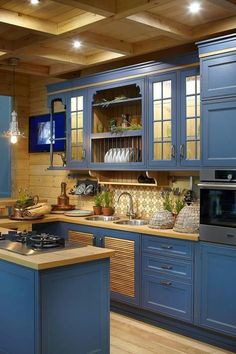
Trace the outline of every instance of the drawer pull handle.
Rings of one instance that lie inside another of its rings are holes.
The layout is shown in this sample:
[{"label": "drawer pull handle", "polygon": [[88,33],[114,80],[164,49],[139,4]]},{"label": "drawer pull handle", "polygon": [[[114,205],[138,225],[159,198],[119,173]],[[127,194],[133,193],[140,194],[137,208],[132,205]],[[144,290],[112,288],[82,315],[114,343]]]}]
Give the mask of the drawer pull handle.
[{"label": "drawer pull handle", "polygon": [[228,238],[232,238],[236,236],[232,234],[227,234],[227,235]]},{"label": "drawer pull handle", "polygon": [[162,265],[161,267],[162,269],[171,270],[173,269],[173,267],[169,265]]},{"label": "drawer pull handle", "polygon": [[166,286],[170,286],[173,284],[171,282],[167,281],[161,281],[160,284]]},{"label": "drawer pull handle", "polygon": [[173,248],[173,246],[169,245],[162,245],[161,248],[165,249],[169,249],[168,250]]}]

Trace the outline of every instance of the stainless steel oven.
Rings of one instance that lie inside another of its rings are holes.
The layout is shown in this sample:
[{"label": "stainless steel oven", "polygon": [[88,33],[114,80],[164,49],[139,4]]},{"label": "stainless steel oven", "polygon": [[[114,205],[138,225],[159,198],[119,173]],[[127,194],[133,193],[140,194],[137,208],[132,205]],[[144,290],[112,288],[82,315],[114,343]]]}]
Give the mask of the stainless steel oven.
[{"label": "stainless steel oven", "polygon": [[200,181],[199,185],[200,189],[200,239],[206,241],[228,244],[232,244],[236,245],[236,170],[202,170],[200,174]]}]

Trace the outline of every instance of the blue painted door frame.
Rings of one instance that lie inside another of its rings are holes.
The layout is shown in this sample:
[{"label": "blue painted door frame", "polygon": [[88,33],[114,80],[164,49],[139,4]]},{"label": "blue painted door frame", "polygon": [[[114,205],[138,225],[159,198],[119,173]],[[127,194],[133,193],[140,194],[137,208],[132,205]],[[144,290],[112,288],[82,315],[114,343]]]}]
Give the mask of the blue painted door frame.
[{"label": "blue painted door frame", "polygon": [[12,104],[12,98],[8,96],[0,96],[0,109],[1,113],[0,124],[0,145],[1,161],[0,184],[0,198],[3,198],[11,196],[11,150],[10,143],[9,139],[1,136],[1,134],[9,130],[9,126],[11,118]]}]

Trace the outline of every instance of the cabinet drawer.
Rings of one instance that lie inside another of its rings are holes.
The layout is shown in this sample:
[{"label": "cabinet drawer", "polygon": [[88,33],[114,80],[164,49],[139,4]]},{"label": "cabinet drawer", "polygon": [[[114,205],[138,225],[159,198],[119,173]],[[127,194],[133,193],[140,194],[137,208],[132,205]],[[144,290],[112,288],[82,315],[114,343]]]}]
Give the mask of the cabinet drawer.
[{"label": "cabinet drawer", "polygon": [[143,259],[143,270],[144,272],[148,272],[149,275],[153,274],[153,275],[157,274],[162,275],[166,275],[177,278],[183,279],[183,281],[191,281],[192,279],[192,265],[190,261],[176,260],[171,258],[155,256],[144,254]]},{"label": "cabinet drawer", "polygon": [[202,99],[208,98],[225,97],[229,96],[236,95],[236,74],[235,76],[236,68],[236,53],[231,54],[227,54],[219,56],[206,58],[202,60],[202,79],[203,77],[202,86]]},{"label": "cabinet drawer", "polygon": [[178,257],[191,259],[192,257],[193,250],[192,249],[192,243],[188,241],[179,240],[162,237],[152,237],[143,235],[142,241],[142,250],[149,253],[156,254],[160,254]]},{"label": "cabinet drawer", "polygon": [[192,299],[192,285],[183,283],[177,281],[173,281],[171,278],[163,276],[157,276],[143,275],[143,297],[142,304],[144,308],[149,309],[155,312],[189,322],[193,322]]}]

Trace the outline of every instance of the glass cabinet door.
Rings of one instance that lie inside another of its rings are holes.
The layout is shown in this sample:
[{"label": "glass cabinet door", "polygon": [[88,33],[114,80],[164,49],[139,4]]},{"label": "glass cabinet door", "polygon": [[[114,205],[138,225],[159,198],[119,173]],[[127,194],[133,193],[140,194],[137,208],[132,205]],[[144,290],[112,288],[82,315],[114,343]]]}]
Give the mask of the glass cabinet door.
[{"label": "glass cabinet door", "polygon": [[151,153],[151,160],[149,157],[149,164],[157,166],[172,166],[176,164],[176,74],[169,75],[161,75],[150,80],[149,85],[149,95],[150,99],[149,104],[151,115],[149,118],[149,122],[150,144],[149,148]]},{"label": "glass cabinet door", "polygon": [[182,165],[196,166],[200,164],[200,97],[200,77],[198,68],[194,68],[181,73],[181,138],[181,144],[179,148],[179,152]]},{"label": "glass cabinet door", "polygon": [[85,128],[84,124],[85,120],[85,91],[79,91],[75,95],[68,97],[68,111],[69,109],[68,115],[70,119],[69,130],[70,130],[68,135],[69,137],[69,162],[70,166],[77,166],[86,164],[86,149]]}]

